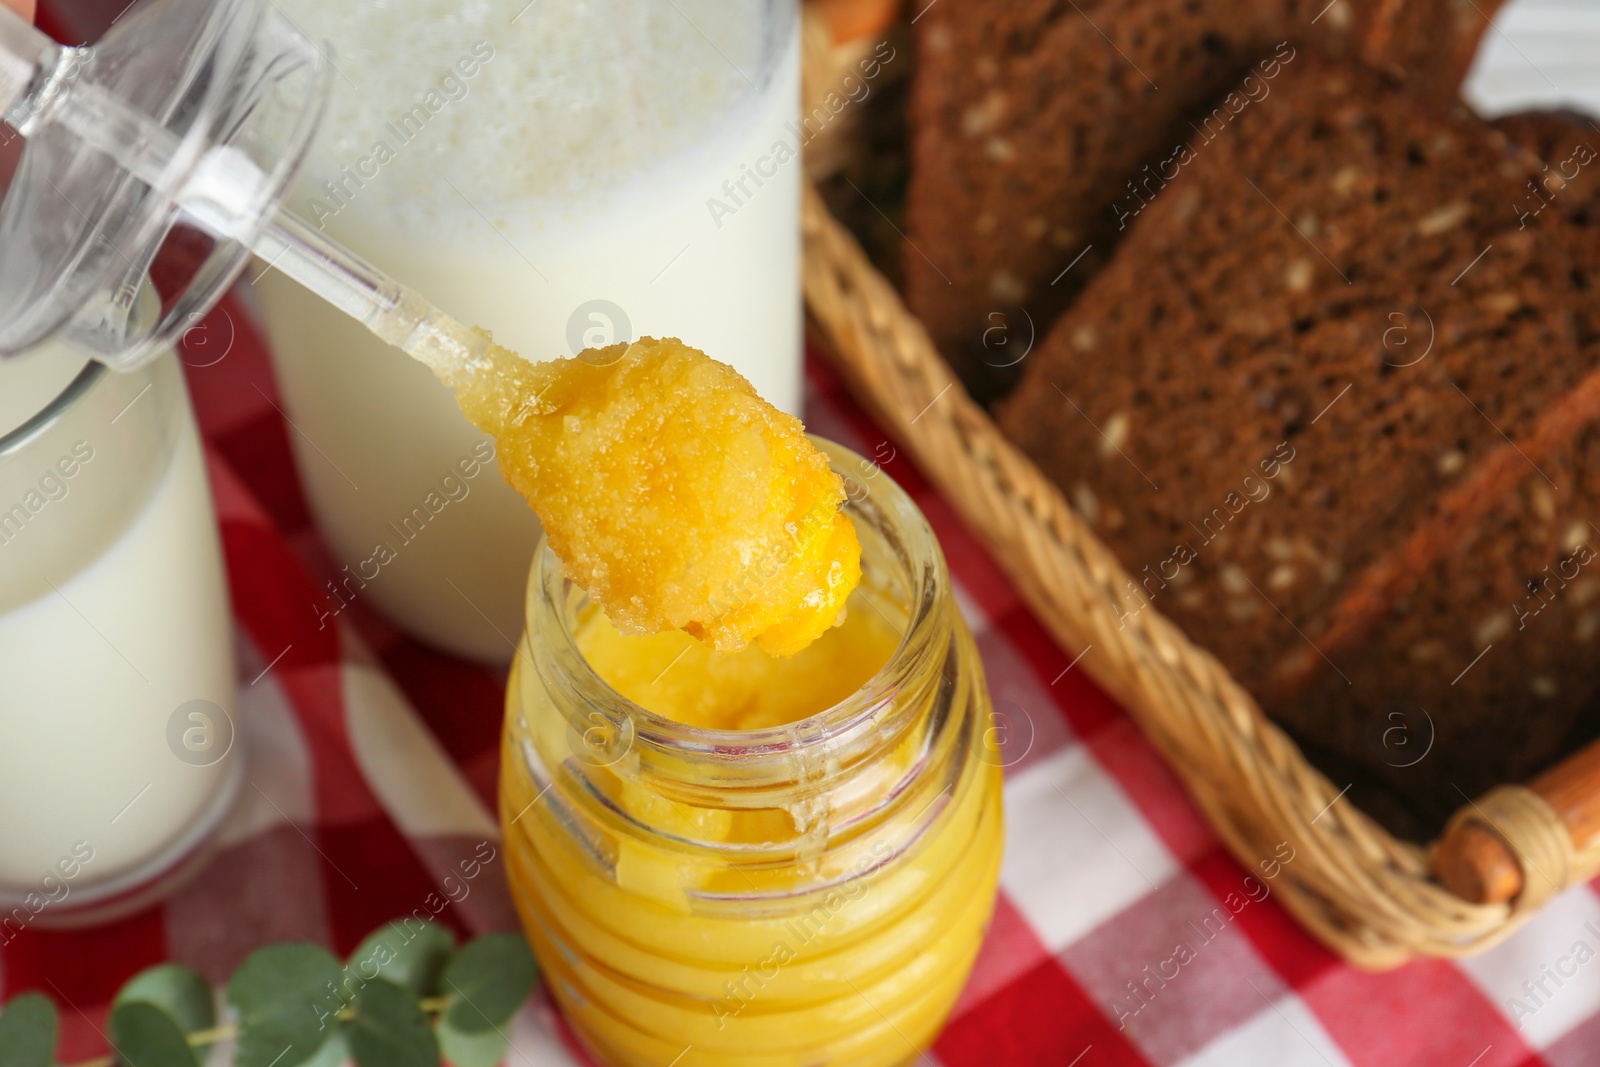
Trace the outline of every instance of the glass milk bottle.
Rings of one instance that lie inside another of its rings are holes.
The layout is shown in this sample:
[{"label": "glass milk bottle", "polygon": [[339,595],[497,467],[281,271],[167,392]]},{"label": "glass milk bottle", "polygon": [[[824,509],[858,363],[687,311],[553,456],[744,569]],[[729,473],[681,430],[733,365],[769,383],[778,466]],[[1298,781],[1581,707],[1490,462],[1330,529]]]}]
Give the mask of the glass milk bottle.
[{"label": "glass milk bottle", "polygon": [[[312,38],[333,43],[333,100],[290,207],[462,321],[488,327],[499,341],[530,359],[551,358],[644,335],[676,336],[737,368],[775,405],[797,413],[800,400],[798,29],[794,0],[589,0],[585,3],[280,0],[279,8]],[[325,603],[307,606],[325,626],[354,599],[377,605],[408,630],[446,649],[488,660],[509,660],[522,622],[522,590],[538,534],[536,518],[494,468],[492,443],[475,433],[427,370],[388,348],[265,264],[256,269],[302,482],[340,574]]]},{"label": "glass milk bottle", "polygon": [[198,438],[177,360],[170,352],[133,374],[116,374],[63,347],[48,346],[0,364],[0,732],[0,945],[27,929],[138,906],[204,858],[201,846],[227,810],[243,767],[233,736],[234,676],[230,617],[217,531]]}]

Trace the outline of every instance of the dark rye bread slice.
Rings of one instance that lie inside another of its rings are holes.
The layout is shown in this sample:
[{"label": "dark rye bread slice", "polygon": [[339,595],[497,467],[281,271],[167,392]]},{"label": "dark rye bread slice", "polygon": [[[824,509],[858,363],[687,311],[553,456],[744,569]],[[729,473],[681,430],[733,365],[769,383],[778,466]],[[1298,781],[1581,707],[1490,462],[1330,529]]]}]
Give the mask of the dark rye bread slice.
[{"label": "dark rye bread slice", "polygon": [[[1297,736],[1371,770],[1434,823],[1472,794],[1549,762],[1600,692],[1585,594],[1565,596],[1518,630],[1526,583],[1566,558],[1579,521],[1600,520],[1589,427],[1600,408],[1592,318],[1591,237],[1552,211],[1523,229],[1513,204],[1539,162],[1460,110],[1449,113],[1361,67],[1306,56],[1281,76],[1274,96],[1239,115],[1230,136],[1205,145],[1130,227],[1113,260],[1051,331],[1000,414],[1001,427],[1056,481],[1142,584],[1126,598],[1130,613],[1149,600],[1213,653]],[[1421,736],[1429,719],[1436,744],[1415,767],[1392,743]],[[1391,712],[1411,715],[1411,733],[1388,733]]]},{"label": "dark rye bread slice", "polygon": [[[1014,355],[1043,333],[1102,263],[1149,190],[1180,168],[1174,154],[1185,141],[1225,136],[1237,109],[1257,106],[1308,46],[1325,53],[1357,53],[1431,97],[1452,101],[1498,0],[1181,0],[942,0],[925,8],[916,23],[917,64],[911,102],[912,160],[903,260],[907,303],[978,398],[987,401],[1015,381]],[[1252,68],[1258,76],[1236,97],[1225,96]]]}]

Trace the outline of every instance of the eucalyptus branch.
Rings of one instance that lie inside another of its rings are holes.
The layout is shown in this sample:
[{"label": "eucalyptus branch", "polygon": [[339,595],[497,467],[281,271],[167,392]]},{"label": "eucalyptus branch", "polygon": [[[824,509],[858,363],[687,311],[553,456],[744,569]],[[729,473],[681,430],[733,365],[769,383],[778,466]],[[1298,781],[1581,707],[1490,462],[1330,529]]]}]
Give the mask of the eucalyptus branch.
[{"label": "eucalyptus branch", "polygon": [[[200,1049],[236,1038],[235,1067],[297,1067],[317,1061],[347,1057],[361,1067],[396,1067],[414,1062],[419,1047],[439,1063],[443,1055],[458,1067],[495,1067],[506,1052],[505,1025],[526,999],[536,980],[536,966],[525,942],[515,934],[488,934],[457,948],[450,932],[434,923],[391,923],[365,939],[344,965],[320,947],[303,944],[270,945],[251,954],[225,986],[231,1021],[217,1022],[214,992],[199,973],[177,964],[163,964],[136,975],[116,994],[106,1027],[113,1054],[75,1064],[70,1067],[113,1067],[132,1062],[144,1067],[201,1067]],[[55,1005],[37,992],[14,997],[0,1012],[0,1042],[8,1067],[52,1067],[59,1022]]]}]

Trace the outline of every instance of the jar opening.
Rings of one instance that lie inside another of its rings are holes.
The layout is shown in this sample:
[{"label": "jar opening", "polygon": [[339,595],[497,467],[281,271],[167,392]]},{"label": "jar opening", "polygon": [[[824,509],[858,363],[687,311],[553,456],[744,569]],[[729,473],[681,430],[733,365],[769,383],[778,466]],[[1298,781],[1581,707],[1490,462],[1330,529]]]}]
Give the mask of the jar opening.
[{"label": "jar opening", "polygon": [[826,745],[830,759],[848,761],[858,745],[864,749],[885,732],[886,720],[902,705],[905,688],[927,674],[929,659],[944,654],[950,631],[944,610],[949,591],[945,562],[927,521],[905,491],[875,464],[838,444],[812,437],[847,487],[844,511],[855,524],[862,544],[862,585],[850,599],[849,611],[877,611],[901,635],[897,647],[866,683],[842,701],[790,724],[750,730],[716,729],[682,723],[630,700],[610,686],[580,652],[575,630],[589,599],[562,574],[562,562],[541,543],[529,583],[528,624],[535,667],[547,687],[564,691],[569,700],[557,700],[580,733],[588,728],[596,711],[616,730],[609,745],[691,761],[702,778],[714,764],[738,765],[742,781],[769,761],[774,772],[790,778],[796,758]]}]

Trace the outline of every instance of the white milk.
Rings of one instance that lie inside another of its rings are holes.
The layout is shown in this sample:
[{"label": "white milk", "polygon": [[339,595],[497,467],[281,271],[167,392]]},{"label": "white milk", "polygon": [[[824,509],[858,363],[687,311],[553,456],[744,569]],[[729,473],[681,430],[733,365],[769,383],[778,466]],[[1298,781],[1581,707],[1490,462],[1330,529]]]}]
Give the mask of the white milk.
[{"label": "white milk", "polygon": [[[0,459],[0,732],[0,943],[34,918],[46,923],[60,912],[157,876],[208,831],[222,812],[240,763],[232,751],[202,767],[178,758],[169,745],[169,723],[179,706],[198,700],[229,709],[233,703],[231,631],[214,518],[196,433],[175,362],[170,355],[130,379],[106,374],[35,440]],[[49,402],[83,365],[83,358],[56,351],[0,364],[0,433],[7,432]]]},{"label": "white milk", "polygon": [[[793,122],[798,110],[798,39],[790,6],[738,0],[606,0],[504,5],[417,0],[385,6],[280,0],[280,6],[303,31],[334,43],[334,99],[307,172],[288,205],[462,321],[486,326],[508,347],[537,360],[640,335],[676,336],[735,366],[773,403],[796,414],[800,406],[799,161]],[[443,647],[485,659],[508,660],[522,625],[523,589],[539,526],[524,502],[491,467],[469,479],[460,464],[481,441],[428,371],[371,337],[274,270],[259,281],[302,480],[336,562],[354,575],[308,612],[325,621],[353,599],[368,599],[412,631]],[[381,570],[369,562],[384,544],[394,556]]]}]

